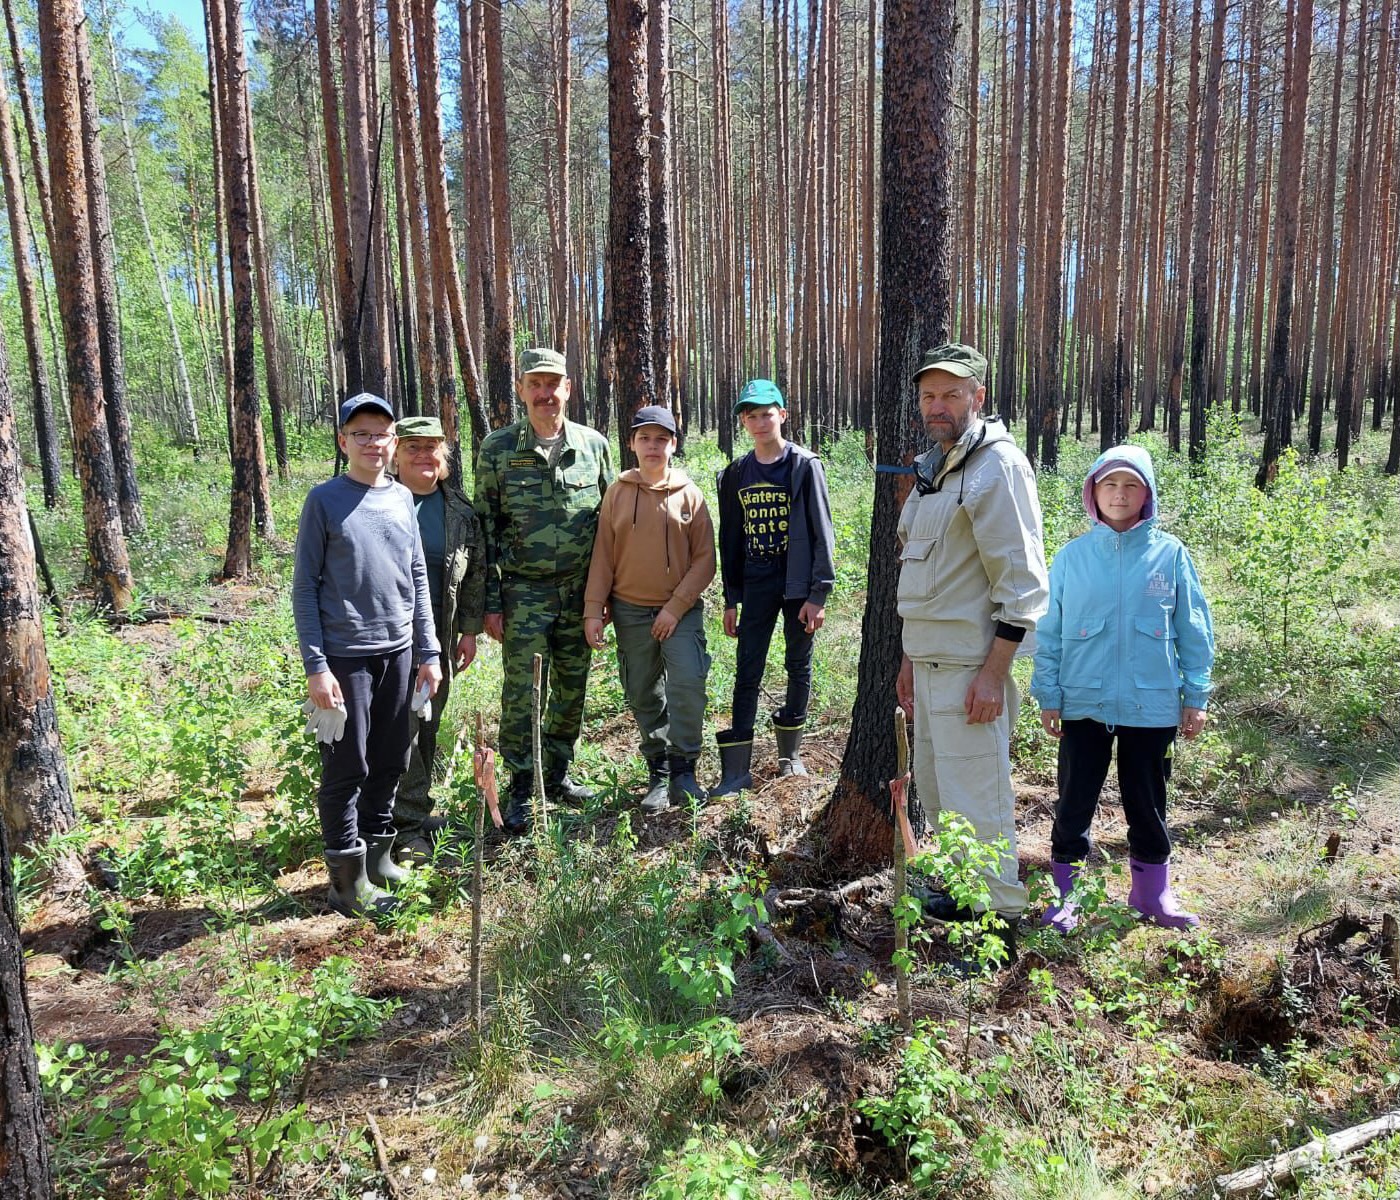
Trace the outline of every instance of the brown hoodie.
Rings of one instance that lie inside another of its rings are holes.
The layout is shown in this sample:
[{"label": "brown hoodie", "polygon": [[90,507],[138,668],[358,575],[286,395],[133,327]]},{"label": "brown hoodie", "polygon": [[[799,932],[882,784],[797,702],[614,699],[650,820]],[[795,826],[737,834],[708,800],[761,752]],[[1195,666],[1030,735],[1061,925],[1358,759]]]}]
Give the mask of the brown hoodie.
[{"label": "brown hoodie", "polygon": [[599,619],[613,595],[633,605],[664,608],[678,619],[694,605],[716,573],[713,525],[702,493],[680,468],[670,467],[660,484],[646,485],[637,469],[626,471],[604,495],[585,593],[584,617]]}]

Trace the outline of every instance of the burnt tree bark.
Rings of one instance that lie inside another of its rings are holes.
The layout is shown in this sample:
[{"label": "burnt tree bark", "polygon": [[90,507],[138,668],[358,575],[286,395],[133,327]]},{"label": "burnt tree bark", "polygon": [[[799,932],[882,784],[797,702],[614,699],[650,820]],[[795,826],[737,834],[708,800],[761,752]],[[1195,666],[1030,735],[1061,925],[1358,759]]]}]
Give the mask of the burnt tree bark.
[{"label": "burnt tree bark", "polygon": [[[653,350],[648,124],[647,49],[647,0],[608,0],[609,126],[610,173],[608,237],[613,345],[616,356],[616,402],[620,431],[630,426],[630,415],[640,407],[656,402]],[[624,445],[623,462],[632,463]]]},{"label": "burnt tree bark", "polygon": [[818,824],[831,862],[841,862],[842,870],[887,861],[893,846],[887,783],[896,770],[890,718],[900,658],[900,622],[896,611],[898,515],[911,479],[901,473],[924,443],[911,378],[924,350],[947,339],[951,298],[949,246],[952,171],[949,135],[955,37],[953,0],[886,0],[882,116],[881,291],[879,364],[875,413],[877,468],[857,696],[838,784]]},{"label": "burnt tree bark", "polygon": [[[71,789],[57,730],[55,701],[44,639],[43,604],[36,581],[36,563],[25,498],[23,459],[18,442],[15,409],[4,342],[0,338],[0,544],[7,548],[0,560],[0,803],[9,849],[18,851],[72,828],[75,818]],[[0,1186],[4,1179],[4,1166],[0,1163]]]},{"label": "burnt tree bark", "polygon": [[50,181],[53,189],[54,241],[50,246],[64,331],[69,394],[75,443],[74,452],[82,485],[86,544],[99,604],[120,611],[132,604],[132,583],[104,403],[91,242],[89,234],[87,164],[83,154],[81,104],[78,92],[77,27],[83,16],[78,0],[39,0],[38,21]]}]

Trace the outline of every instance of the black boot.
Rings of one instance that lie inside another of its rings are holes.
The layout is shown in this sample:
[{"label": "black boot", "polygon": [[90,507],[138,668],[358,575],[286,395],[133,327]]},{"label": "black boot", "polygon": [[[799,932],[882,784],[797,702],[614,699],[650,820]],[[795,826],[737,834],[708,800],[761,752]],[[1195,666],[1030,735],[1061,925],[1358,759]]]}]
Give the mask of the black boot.
[{"label": "black boot", "polygon": [[805,720],[797,723],[784,723],[784,719],[777,714],[772,718],[779,762],[779,776],[807,776],[809,773],[801,759],[800,752],[805,724]]},{"label": "black boot", "polygon": [[689,806],[703,804],[707,798],[706,790],[698,784],[695,775],[695,758],[672,755],[669,760],[670,778],[668,798],[671,803]]},{"label": "black boot", "polygon": [[521,835],[530,832],[532,821],[533,774],[529,772],[518,772],[512,775],[510,790],[511,804],[503,820],[503,827],[508,834]]},{"label": "black boot", "polygon": [[667,756],[663,753],[647,757],[649,771],[648,790],[640,805],[642,811],[648,813],[657,813],[665,811],[669,806],[668,787],[670,779],[670,771]]},{"label": "black boot", "polygon": [[752,731],[745,735],[729,729],[715,735],[721,761],[721,782],[708,793],[711,799],[736,793],[752,787],[751,767],[753,748]]},{"label": "black boot", "polygon": [[364,841],[359,840],[348,850],[326,850],[325,855],[330,883],[326,899],[330,908],[341,915],[352,918],[365,917],[376,918],[389,915],[399,907],[399,901],[371,884],[366,873],[366,861],[367,849]]},{"label": "black boot", "polygon": [[550,802],[570,806],[580,806],[595,798],[596,790],[571,780],[567,773],[567,767],[551,769],[546,776],[545,786],[546,796]]},{"label": "black boot", "polygon": [[366,873],[370,882],[379,887],[391,886],[404,881],[409,877],[409,871],[395,863],[392,856],[396,835],[392,829],[388,833],[367,837]]}]

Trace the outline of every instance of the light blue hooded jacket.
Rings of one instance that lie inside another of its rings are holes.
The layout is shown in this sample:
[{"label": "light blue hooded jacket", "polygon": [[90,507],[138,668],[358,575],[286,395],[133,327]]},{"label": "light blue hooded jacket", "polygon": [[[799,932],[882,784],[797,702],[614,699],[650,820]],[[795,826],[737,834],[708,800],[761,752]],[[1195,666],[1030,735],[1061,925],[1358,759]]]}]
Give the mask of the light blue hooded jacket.
[{"label": "light blue hooded jacket", "polygon": [[[1157,527],[1155,474],[1149,453],[1139,447],[1123,444],[1105,451],[1090,468],[1083,491],[1085,509],[1094,524],[1089,531],[1066,544],[1050,564],[1050,607],[1038,625],[1031,693],[1043,710],[1058,710],[1063,720],[1090,718],[1111,727],[1165,727],[1178,725],[1182,707],[1205,708],[1210,694],[1215,641],[1209,609],[1190,555],[1181,540]],[[1149,491],[1139,524],[1121,534],[1101,522],[1093,498],[1094,479],[1109,469],[1131,469],[1143,479]]]}]

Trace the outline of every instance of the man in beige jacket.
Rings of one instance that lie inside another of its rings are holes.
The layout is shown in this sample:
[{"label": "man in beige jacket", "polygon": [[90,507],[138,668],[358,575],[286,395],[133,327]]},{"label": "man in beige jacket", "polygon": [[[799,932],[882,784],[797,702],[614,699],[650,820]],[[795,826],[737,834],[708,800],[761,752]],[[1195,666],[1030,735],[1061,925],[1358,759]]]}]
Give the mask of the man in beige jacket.
[{"label": "man in beige jacket", "polygon": [[[916,460],[916,482],[901,512],[898,611],[903,621],[903,659],[897,685],[898,699],[915,720],[914,775],[927,818],[934,827],[943,808],[963,815],[986,843],[1004,837],[1009,848],[988,880],[991,907],[1006,920],[1008,931],[1026,907],[1026,890],[1018,880],[1014,805],[1008,743],[1020,700],[1010,672],[1013,657],[1033,652],[1035,625],[1048,606],[1048,586],[1040,509],[1032,470],[999,419],[982,419],[987,359],[972,347],[953,343],[928,351],[914,376],[921,415],[935,447]],[[924,907],[936,919],[966,919],[973,914],[937,892]]]}]

